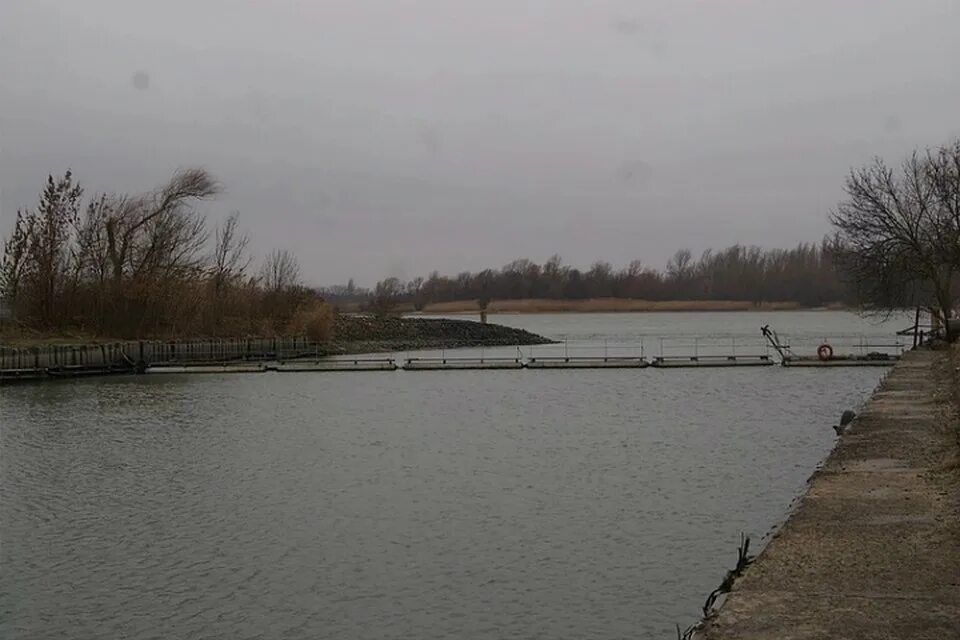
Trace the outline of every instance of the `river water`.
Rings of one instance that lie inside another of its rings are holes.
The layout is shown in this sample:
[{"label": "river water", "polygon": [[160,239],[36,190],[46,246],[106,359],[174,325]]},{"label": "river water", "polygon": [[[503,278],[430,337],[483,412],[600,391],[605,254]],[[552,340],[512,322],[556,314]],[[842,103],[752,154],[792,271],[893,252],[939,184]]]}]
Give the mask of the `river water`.
[{"label": "river water", "polygon": [[[880,379],[884,369],[740,369],[404,372],[131,376],[0,387],[0,638],[18,638],[671,638],[675,624],[693,623],[705,597],[734,563],[740,531],[759,539],[781,520],[835,440],[831,427],[843,409],[860,406]],[[800,346],[831,338],[889,340],[897,324],[876,325],[840,312],[494,316],[493,320],[566,340],[570,346],[660,349],[659,338],[729,340],[748,350],[760,324],[771,322]]]}]

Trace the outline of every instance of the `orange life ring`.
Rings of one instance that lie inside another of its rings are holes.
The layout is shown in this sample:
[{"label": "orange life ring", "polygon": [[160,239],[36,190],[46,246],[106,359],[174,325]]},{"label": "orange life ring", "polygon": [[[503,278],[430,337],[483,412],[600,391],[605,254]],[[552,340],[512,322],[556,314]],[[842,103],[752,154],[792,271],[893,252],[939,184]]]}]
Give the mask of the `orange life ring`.
[{"label": "orange life ring", "polygon": [[817,354],[819,359],[823,361],[830,360],[833,356],[833,349],[830,344],[824,343],[819,346],[817,350]]}]

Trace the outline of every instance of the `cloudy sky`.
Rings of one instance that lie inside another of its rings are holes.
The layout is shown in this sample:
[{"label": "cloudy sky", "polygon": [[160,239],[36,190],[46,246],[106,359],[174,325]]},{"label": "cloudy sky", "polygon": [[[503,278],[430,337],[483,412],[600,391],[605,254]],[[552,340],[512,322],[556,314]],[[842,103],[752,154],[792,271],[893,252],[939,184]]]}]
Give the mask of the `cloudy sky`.
[{"label": "cloudy sky", "polygon": [[210,210],[213,217],[237,210],[260,255],[275,246],[294,250],[312,284],[334,284],[352,277],[364,285],[388,275],[403,277],[497,266],[521,256],[543,261],[553,252],[582,267],[599,258],[621,265],[637,257],[658,268],[678,248],[702,249],[739,242],[771,247],[818,239],[829,230],[824,216],[839,197],[844,172],[878,154],[894,160],[910,150],[960,137],[960,0],[470,0],[0,0],[0,233],[8,232],[16,208],[32,205],[47,173],[72,169],[89,190],[137,191],[159,184],[177,167],[204,165],[222,181],[226,192]]}]

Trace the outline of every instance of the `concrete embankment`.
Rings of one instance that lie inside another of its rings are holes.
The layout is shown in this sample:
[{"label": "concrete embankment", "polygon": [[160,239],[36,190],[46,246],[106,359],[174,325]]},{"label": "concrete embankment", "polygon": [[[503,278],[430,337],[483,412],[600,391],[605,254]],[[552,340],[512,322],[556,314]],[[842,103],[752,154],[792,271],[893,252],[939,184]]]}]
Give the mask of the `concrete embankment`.
[{"label": "concrete embankment", "polygon": [[948,351],[919,351],[906,354],[841,438],[835,449],[814,476],[799,506],[733,588],[718,613],[710,618],[697,637],[711,640],[960,638],[960,475],[954,366]]}]

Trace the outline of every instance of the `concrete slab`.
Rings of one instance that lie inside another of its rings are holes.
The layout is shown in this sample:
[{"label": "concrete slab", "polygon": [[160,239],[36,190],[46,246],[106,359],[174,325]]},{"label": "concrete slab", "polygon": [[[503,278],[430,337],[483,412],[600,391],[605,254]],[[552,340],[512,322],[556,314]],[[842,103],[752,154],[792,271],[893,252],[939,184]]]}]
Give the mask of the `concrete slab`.
[{"label": "concrete slab", "polygon": [[960,638],[960,470],[948,463],[958,455],[957,422],[953,369],[947,352],[910,352],[900,361],[814,477],[799,506],[733,588],[718,612],[708,620],[698,636],[707,640],[763,640]]}]

